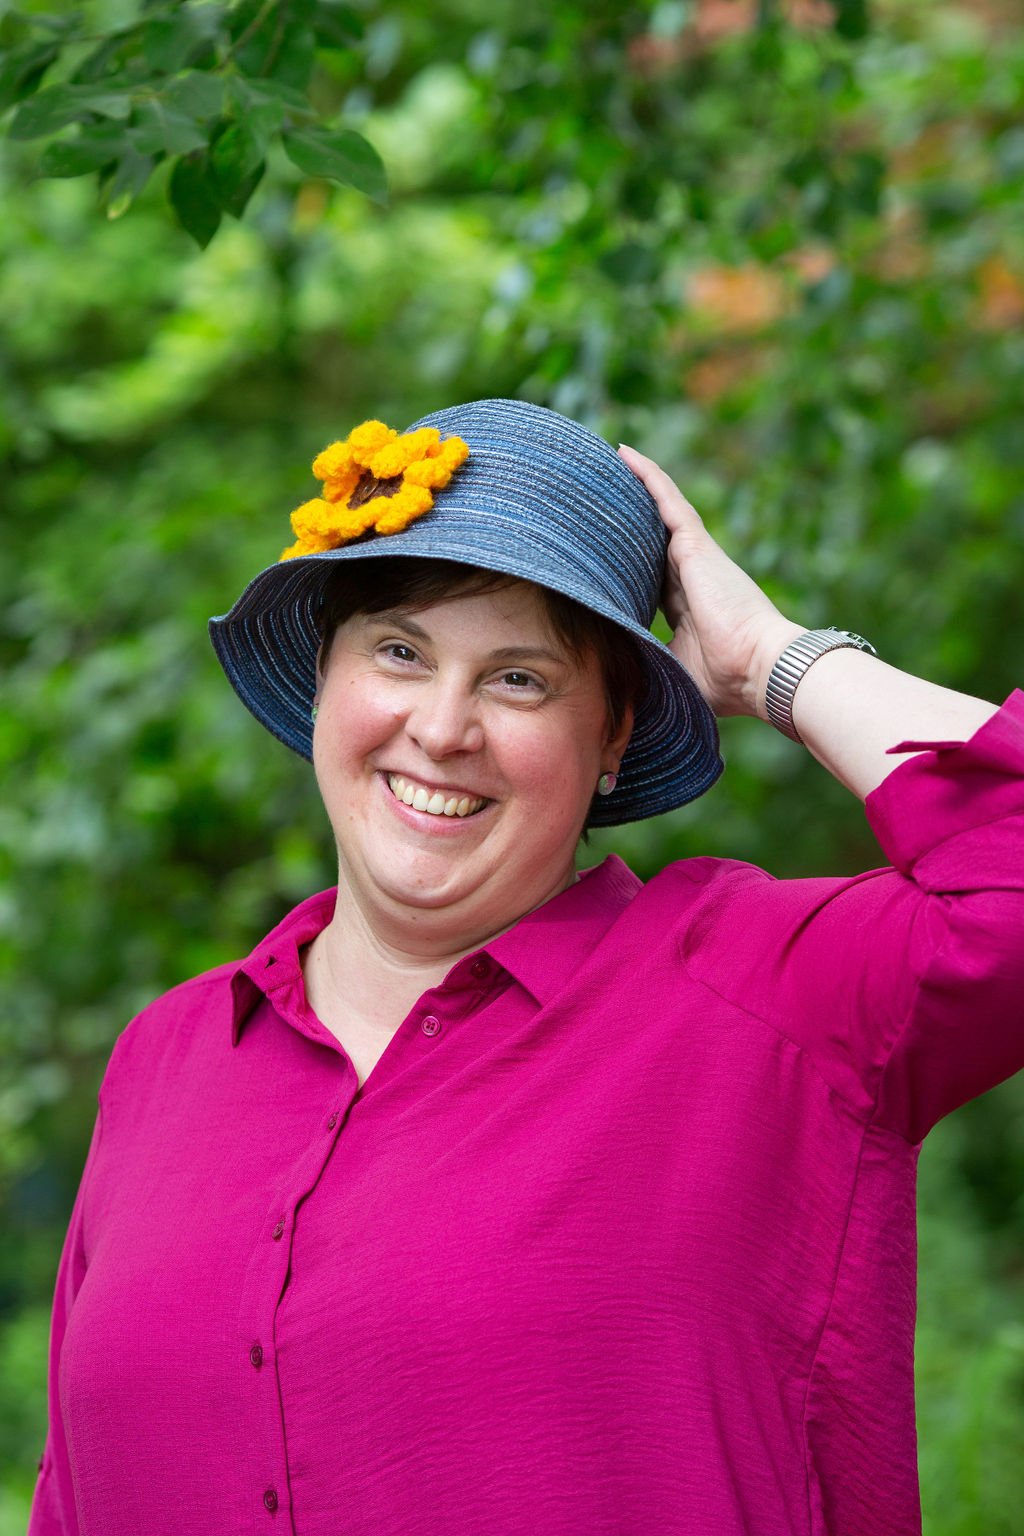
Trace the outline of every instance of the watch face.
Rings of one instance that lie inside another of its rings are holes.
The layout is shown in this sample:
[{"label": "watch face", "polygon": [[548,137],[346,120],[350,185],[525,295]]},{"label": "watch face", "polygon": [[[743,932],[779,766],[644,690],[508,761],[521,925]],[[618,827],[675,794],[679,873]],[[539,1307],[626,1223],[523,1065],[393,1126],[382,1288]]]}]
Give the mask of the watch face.
[{"label": "watch face", "polygon": [[848,630],[838,630],[837,632],[843,635],[857,647],[872,654],[877,655],[875,648],[863,637],[856,633]]}]

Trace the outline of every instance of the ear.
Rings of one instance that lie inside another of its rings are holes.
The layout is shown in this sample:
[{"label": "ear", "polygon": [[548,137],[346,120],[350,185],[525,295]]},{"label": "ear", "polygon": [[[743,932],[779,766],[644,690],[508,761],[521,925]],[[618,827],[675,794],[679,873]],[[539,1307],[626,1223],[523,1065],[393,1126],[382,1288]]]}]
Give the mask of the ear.
[{"label": "ear", "polygon": [[614,736],[607,739],[601,763],[606,764],[605,771],[618,772],[619,767],[633,729],[635,718],[633,707],[629,705],[626,709],[622,720]]}]

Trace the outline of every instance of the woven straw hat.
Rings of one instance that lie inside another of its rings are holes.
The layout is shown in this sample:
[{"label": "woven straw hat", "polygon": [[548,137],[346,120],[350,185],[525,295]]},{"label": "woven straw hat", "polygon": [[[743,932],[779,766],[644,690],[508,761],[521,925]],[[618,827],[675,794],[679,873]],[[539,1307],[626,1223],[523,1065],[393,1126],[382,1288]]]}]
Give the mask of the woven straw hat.
[{"label": "woven straw hat", "polygon": [[513,400],[489,399],[432,412],[409,428],[436,427],[444,438],[457,435],[469,446],[469,456],[444,488],[434,491],[434,506],[399,533],[366,535],[358,541],[277,563],[257,575],[228,613],[210,620],[211,642],[230,682],[253,715],[287,746],[310,759],[320,610],[325,582],[338,562],[396,555],[445,559],[500,572],[553,589],[614,622],[634,638],[646,668],[648,686],[612,794],[594,799],[587,825],[616,825],[673,809],[708,791],[723,770],[715,718],[688,671],[649,630],[659,602],[668,536],[651,495],[604,439],[550,409]]}]

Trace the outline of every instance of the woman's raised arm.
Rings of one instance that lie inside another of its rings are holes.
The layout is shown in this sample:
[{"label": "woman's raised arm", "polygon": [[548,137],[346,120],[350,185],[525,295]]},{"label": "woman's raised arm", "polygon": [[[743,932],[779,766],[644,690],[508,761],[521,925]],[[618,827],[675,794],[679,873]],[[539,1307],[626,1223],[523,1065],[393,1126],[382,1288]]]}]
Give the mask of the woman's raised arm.
[{"label": "woman's raised arm", "polygon": [[[752,715],[766,720],[765,693],[770,671],[785,648],[806,629],[786,618],[759,587],[722,549],[670,477],[652,460],[623,444],[619,454],[649,489],[670,532],[668,572],[662,607],[675,632],[670,648],[691,673],[716,715]],[[793,723],[810,752],[841,782],[863,800],[902,759],[890,755],[898,744],[964,742],[996,711],[997,705],[926,681],[857,649],[832,649],[813,663],[801,679],[793,700]]]}]

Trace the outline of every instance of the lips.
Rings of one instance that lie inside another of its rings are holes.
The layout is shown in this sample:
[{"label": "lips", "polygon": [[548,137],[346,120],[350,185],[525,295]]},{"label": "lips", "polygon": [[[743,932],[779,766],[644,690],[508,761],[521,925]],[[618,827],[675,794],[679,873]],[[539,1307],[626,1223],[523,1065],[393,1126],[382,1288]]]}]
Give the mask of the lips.
[{"label": "lips", "polygon": [[467,796],[451,790],[438,789],[402,775],[388,773],[386,777],[389,786],[395,797],[416,810],[431,815],[464,818],[481,810],[489,801],[485,798]]}]

